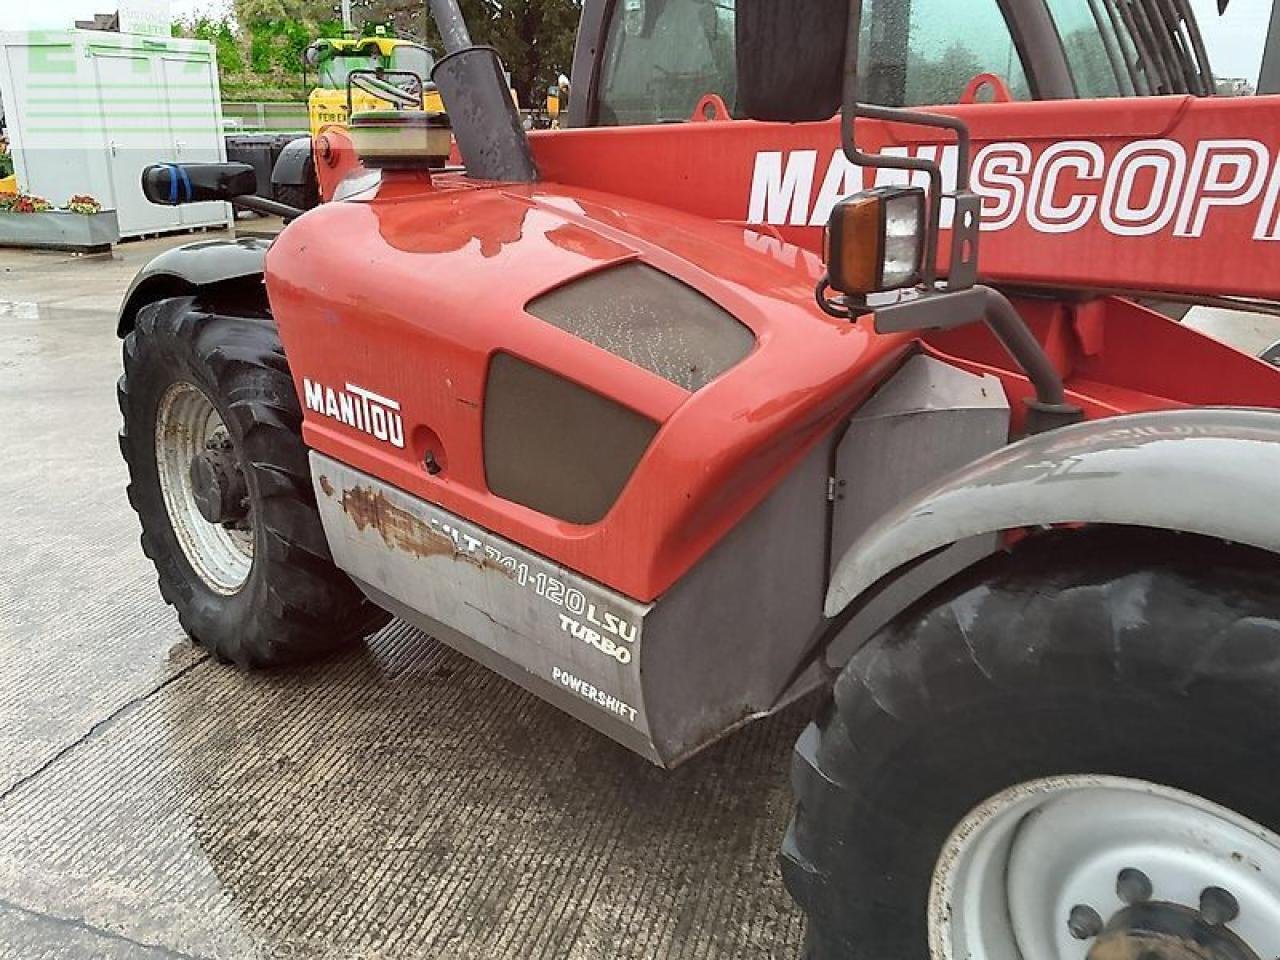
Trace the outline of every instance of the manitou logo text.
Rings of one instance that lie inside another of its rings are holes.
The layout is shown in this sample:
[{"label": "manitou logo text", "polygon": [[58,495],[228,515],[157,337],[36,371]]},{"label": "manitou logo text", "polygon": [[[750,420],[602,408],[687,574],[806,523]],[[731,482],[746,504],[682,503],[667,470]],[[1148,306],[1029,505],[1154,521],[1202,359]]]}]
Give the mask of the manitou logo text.
[{"label": "manitou logo text", "polygon": [[345,384],[345,390],[337,390],[304,378],[304,395],[306,407],[310,410],[345,424],[401,449],[405,447],[404,430],[400,403],[350,383]]},{"label": "manitou logo text", "polygon": [[[1090,140],[1061,140],[1036,149],[1022,142],[992,142],[977,152],[972,165],[971,188],[982,197],[983,231],[1001,231],[1021,222],[1045,234],[1069,233],[1095,225],[1116,236],[1146,236],[1165,232],[1175,237],[1201,237],[1210,221],[1233,209],[1248,216],[1254,240],[1280,241],[1280,167],[1267,146],[1254,139],[1207,140],[1185,145],[1169,138],[1131,141],[1112,153]],[[816,227],[825,225],[837,200],[868,187],[895,184],[928,185],[924,172],[877,169],[871,182],[864,181],[864,170],[849,163],[841,150],[761,151],[755,157],[748,208],[749,223]],[[955,189],[957,147],[922,145],[910,155],[937,161],[942,169],[945,190]],[[891,146],[880,151],[885,156],[908,156],[907,147]],[[943,228],[950,226],[950,204],[944,204]]]}]

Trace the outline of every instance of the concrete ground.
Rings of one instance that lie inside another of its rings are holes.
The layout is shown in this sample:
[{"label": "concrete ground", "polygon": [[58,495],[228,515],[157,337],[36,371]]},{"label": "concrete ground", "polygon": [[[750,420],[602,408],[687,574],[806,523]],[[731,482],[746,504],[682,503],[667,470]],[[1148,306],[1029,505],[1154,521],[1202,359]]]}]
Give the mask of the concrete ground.
[{"label": "concrete ground", "polygon": [[123,491],[126,479],[118,447],[116,305],[137,267],[175,239],[121,245],[110,259],[0,250],[0,503],[0,906],[0,959],[46,958],[634,958],[795,957],[804,927],[781,886],[774,855],[788,814],[787,755],[805,717],[798,711],[750,729],[675,772],[666,774],[419,633],[393,624],[356,652],[318,667],[251,677],[212,662],[188,643],[160,596]]}]

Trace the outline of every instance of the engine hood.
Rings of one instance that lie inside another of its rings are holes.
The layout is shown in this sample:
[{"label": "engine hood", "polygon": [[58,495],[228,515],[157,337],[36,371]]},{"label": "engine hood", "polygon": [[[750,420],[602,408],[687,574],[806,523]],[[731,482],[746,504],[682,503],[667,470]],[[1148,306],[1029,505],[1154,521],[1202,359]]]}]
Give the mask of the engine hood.
[{"label": "engine hood", "polygon": [[[611,195],[541,184],[525,186],[402,185],[386,178],[365,200],[329,204],[300,218],[281,235],[267,256],[267,287],[301,397],[311,388],[322,409],[309,402],[303,431],[310,446],[461,515],[641,601],[657,597],[772,490],[809,448],[878,383],[910,347],[910,336],[878,337],[866,323],[834,320],[817,309],[812,292],[823,268],[817,258],[770,235]],[[402,447],[374,437],[326,407],[321,388],[341,393],[350,386],[393,402],[402,422]],[[488,394],[497,371],[513,364],[533,371],[523,382],[525,402],[505,402],[522,418],[520,431],[542,437],[520,465],[498,448],[497,398]],[[639,344],[628,332],[640,320],[621,305],[623,270],[647,277],[671,301],[647,302],[647,318],[666,333]],[[745,350],[727,346],[708,372],[696,352],[725,346],[726,319],[746,336]],[[602,513],[571,514],[574,505],[621,480]],[[675,376],[667,359],[694,354],[692,377]],[[565,396],[587,397],[581,410],[558,405]],[[540,478],[526,497],[521,482],[531,475]],[[542,503],[568,504],[569,512],[543,508]],[[650,340],[678,339],[679,350]],[[710,335],[688,331],[703,322]]]}]

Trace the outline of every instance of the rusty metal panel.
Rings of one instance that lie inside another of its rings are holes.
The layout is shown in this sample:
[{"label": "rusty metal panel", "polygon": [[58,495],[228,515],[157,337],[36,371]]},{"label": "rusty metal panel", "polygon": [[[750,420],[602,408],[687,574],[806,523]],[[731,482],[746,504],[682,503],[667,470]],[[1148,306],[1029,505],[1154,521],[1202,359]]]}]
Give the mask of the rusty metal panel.
[{"label": "rusty metal panel", "polygon": [[835,436],[824,437],[785,480],[676,585],[651,605],[632,600],[442,509],[318,453],[310,453],[316,497],[334,559],[374,601],[659,765],[673,766],[747,721],[777,709],[820,625],[826,584],[823,545],[828,520],[827,477]]},{"label": "rusty metal panel", "polygon": [[311,461],[319,510],[335,561],[380,602],[537,694],[656,762],[641,691],[639,670],[644,620],[651,606],[631,600],[448,512],[313,451]]}]

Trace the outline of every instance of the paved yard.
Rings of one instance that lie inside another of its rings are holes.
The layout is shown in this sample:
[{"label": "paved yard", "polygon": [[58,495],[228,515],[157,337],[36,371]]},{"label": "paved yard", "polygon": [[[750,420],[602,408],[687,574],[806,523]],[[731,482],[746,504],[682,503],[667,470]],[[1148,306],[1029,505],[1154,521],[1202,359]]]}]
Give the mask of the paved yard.
[{"label": "paved yard", "polygon": [[136,268],[171,240],[121,245],[110,260],[0,250],[0,440],[5,466],[0,479],[0,864],[0,958],[571,958],[740,958],[796,956],[803,926],[781,887],[774,855],[788,812],[787,753],[805,717],[798,711],[749,729],[672,774],[666,774],[402,624],[390,626],[358,652],[307,670],[251,677],[211,662],[186,642],[170,609],[160,599],[123,494],[125,472],[117,450],[115,308]]}]

